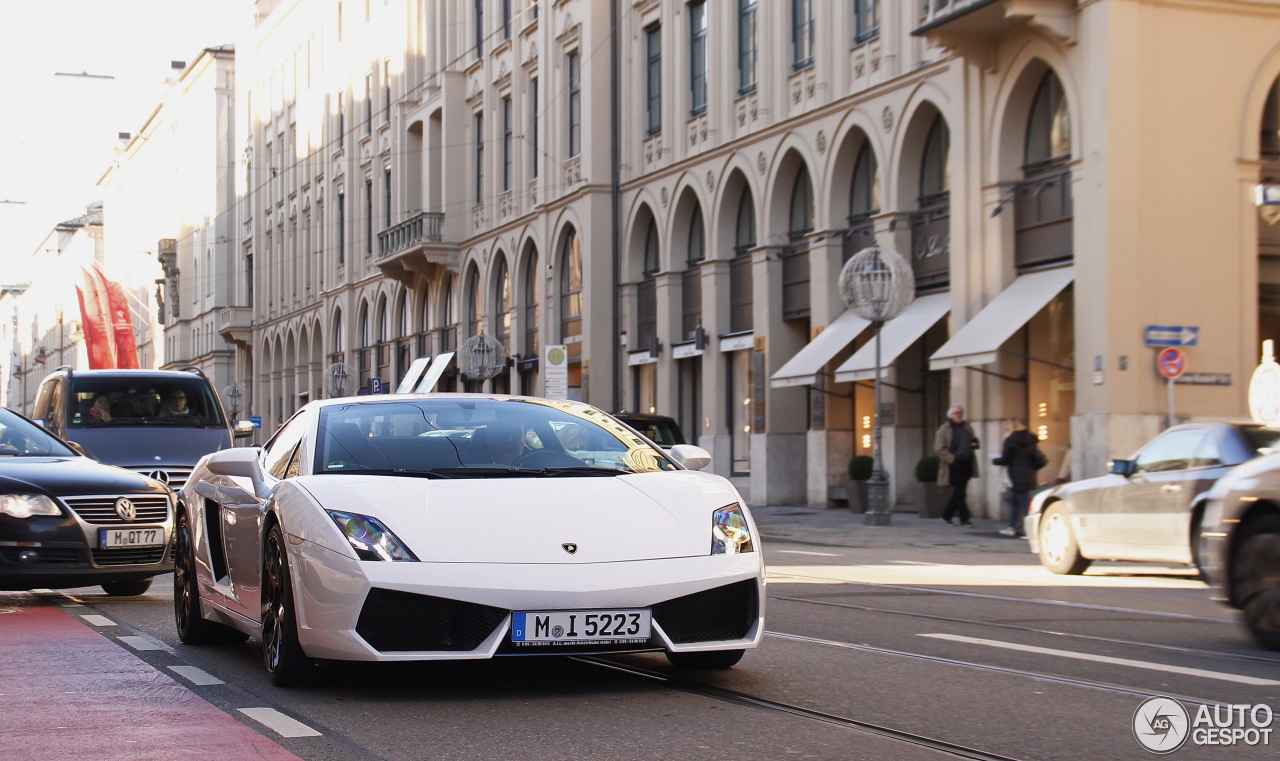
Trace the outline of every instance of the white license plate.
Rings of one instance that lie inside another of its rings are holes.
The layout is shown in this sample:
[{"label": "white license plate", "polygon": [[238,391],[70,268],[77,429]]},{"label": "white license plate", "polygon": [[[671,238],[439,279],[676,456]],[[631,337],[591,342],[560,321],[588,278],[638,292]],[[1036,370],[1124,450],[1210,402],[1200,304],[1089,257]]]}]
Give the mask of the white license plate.
[{"label": "white license plate", "polygon": [[99,540],[99,548],[123,548],[159,546],[165,543],[164,529],[160,527],[131,527],[127,528],[118,528],[100,529]]},{"label": "white license plate", "polygon": [[513,613],[512,641],[517,643],[556,644],[643,644],[650,638],[651,612],[647,609],[624,609],[616,610],[533,611]]}]

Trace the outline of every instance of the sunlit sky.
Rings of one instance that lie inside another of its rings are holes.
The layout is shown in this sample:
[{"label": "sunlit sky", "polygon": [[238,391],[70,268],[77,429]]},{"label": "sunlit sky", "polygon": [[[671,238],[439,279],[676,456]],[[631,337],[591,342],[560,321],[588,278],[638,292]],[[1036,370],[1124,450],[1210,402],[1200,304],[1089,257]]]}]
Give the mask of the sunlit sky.
[{"label": "sunlit sky", "polygon": [[[95,184],[114,160],[120,132],[136,133],[163,96],[172,61],[192,61],[203,48],[233,43],[247,16],[248,0],[0,0],[0,66],[5,104],[0,124],[0,200],[24,203],[0,203],[0,284],[32,278],[30,263],[44,239],[57,223],[83,215],[87,206],[101,198]],[[59,72],[110,76],[114,79],[56,76]]]}]

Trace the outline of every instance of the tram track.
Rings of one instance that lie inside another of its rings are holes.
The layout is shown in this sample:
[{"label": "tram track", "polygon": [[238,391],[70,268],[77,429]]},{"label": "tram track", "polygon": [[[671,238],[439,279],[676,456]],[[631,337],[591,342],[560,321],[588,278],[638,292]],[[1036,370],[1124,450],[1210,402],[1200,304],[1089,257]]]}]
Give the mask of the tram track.
[{"label": "tram track", "polygon": [[680,691],[724,702],[837,726],[924,748],[958,758],[980,761],[1026,761],[1023,760],[901,730],[871,722],[824,712],[735,690],[710,685],[660,670],[647,668],[601,656],[572,656],[571,660],[641,679],[658,682]]}]

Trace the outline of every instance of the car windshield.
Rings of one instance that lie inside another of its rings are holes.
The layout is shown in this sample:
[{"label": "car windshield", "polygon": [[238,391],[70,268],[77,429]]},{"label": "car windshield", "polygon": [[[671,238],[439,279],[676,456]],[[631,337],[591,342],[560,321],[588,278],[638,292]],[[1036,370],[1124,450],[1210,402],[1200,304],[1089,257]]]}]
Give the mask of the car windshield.
[{"label": "car windshield", "polygon": [[1280,428],[1276,428],[1261,426],[1243,426],[1242,431],[1249,444],[1258,455],[1269,454],[1280,450]]},{"label": "car windshield", "polygon": [[72,456],[76,453],[54,436],[8,409],[0,408],[0,457],[25,456]]},{"label": "car windshield", "polygon": [[73,398],[69,428],[88,428],[108,426],[130,427],[135,426],[222,427],[226,424],[209,384],[197,378],[188,379],[179,377],[173,379],[116,377],[83,377],[73,380]]},{"label": "car windshield", "polygon": [[324,407],[319,416],[314,473],[321,474],[368,472],[399,474],[425,474],[448,477],[498,477],[574,475],[615,475],[678,469],[665,455],[596,408],[575,402],[534,399],[494,399],[457,397],[355,402]]}]

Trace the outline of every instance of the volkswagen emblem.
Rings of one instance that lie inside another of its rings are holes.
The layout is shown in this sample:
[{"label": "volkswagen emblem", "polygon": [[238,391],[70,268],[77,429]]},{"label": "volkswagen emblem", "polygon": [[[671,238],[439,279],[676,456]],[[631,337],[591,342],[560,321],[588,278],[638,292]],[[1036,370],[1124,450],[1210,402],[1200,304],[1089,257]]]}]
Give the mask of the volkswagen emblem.
[{"label": "volkswagen emblem", "polygon": [[147,477],[151,478],[167,485],[169,485],[170,481],[169,474],[163,470],[156,470],[152,471],[146,471],[141,474]]},{"label": "volkswagen emblem", "polygon": [[564,550],[569,554],[572,555],[576,553],[578,549],[578,545],[576,543],[568,542],[561,545]]},{"label": "volkswagen emblem", "polygon": [[136,508],[133,502],[127,498],[119,498],[115,503],[115,511],[120,518],[127,522],[132,522],[136,517]]}]

